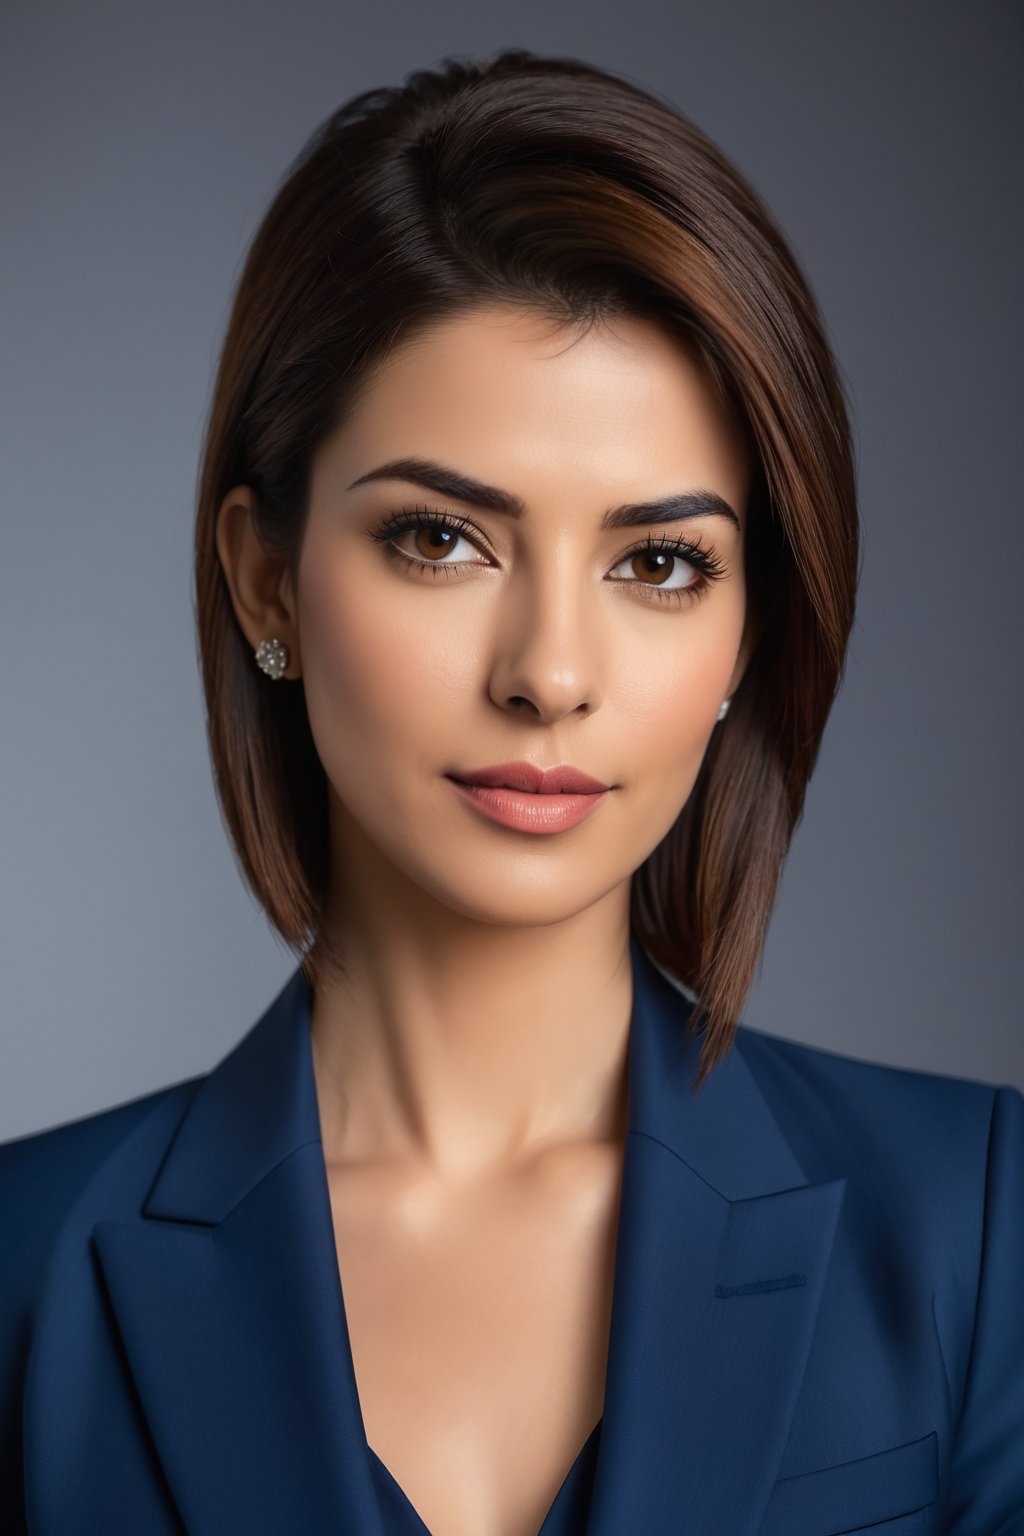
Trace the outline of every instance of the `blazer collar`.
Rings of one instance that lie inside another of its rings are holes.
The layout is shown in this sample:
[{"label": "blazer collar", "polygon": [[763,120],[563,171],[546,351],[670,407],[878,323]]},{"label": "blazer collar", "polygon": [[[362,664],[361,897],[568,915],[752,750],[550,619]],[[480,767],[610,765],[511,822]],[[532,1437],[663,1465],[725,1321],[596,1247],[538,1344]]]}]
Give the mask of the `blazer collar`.
[{"label": "blazer collar", "polygon": [[[349,1351],[312,1068],[308,983],[297,968],[261,1018],[198,1087],[136,1221],[97,1221],[95,1243],[134,1381],[173,1498],[191,1536],[218,1536],[227,1528],[268,1536],[283,1529],[338,1529],[383,1536]],[[618,1536],[627,1528],[671,1536],[683,1526],[755,1536],[781,1460],[815,1326],[846,1180],[810,1184],[739,1049],[734,1047],[694,1099],[690,1093],[700,1040],[684,1034],[693,1005],[631,937],[634,990],[628,1049],[629,1095],[603,1418],[587,1536]]]}]

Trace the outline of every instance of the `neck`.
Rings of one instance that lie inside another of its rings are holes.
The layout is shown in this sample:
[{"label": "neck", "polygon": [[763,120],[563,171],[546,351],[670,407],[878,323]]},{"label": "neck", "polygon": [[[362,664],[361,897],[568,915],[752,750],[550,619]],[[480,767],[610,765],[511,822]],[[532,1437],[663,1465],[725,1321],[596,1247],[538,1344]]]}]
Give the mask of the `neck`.
[{"label": "neck", "polygon": [[344,903],[344,917],[329,922],[328,934],[343,965],[319,981],[311,1005],[311,1041],[325,1157],[328,1167],[400,1161],[420,1163],[455,1180],[515,1167],[559,1145],[624,1137],[626,1121],[628,1035],[632,1004],[628,884],[566,921],[535,927],[478,922],[429,899],[419,886],[397,891],[394,879],[365,879],[360,873],[358,901]]}]

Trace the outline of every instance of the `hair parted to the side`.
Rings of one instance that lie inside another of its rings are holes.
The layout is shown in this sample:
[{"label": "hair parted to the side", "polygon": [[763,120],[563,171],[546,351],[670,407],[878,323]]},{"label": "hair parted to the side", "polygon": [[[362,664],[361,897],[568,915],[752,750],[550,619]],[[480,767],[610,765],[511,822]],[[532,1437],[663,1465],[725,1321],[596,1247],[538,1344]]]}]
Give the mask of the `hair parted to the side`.
[{"label": "hair parted to the side", "polygon": [[421,330],[485,302],[511,303],[565,323],[586,325],[621,313],[652,319],[689,344],[748,432],[753,472],[745,550],[748,602],[754,605],[761,636],[724,721],[715,727],[694,787],[672,830],[633,875],[631,927],[654,960],[697,998],[688,1029],[703,1034],[694,1093],[731,1048],[738,1017],[756,973],[783,864],[841,676],[854,613],[859,554],[854,457],[844,387],[810,287],[768,209],[723,155],[681,112],[626,80],[580,61],[511,48],[486,59],[452,59],[351,99],[321,124],[289,168],[252,241],[234,299],[208,417],[198,480],[194,575],[198,640],[215,785],[242,872],[277,933],[298,953],[313,985],[319,973],[328,855],[326,780],[311,735],[301,682],[272,682],[260,672],[234,614],[215,542],[216,513],[232,485],[252,487],[258,536],[295,572],[305,524],[311,460],[321,443],[341,426],[391,350]]}]

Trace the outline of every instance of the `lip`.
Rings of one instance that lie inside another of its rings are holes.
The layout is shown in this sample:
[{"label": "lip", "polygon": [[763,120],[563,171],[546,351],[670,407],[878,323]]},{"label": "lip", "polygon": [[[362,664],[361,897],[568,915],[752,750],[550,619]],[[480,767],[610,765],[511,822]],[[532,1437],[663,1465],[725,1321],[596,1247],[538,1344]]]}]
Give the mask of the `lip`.
[{"label": "lip", "polygon": [[535,795],[572,794],[594,795],[607,791],[610,787],[570,765],[560,765],[545,770],[525,761],[490,766],[480,770],[452,773],[447,776],[464,785],[511,789]]},{"label": "lip", "polygon": [[490,820],[515,830],[538,834],[550,834],[571,828],[593,813],[611,788],[576,769],[563,765],[544,771],[527,762],[499,765],[463,775],[446,774],[461,795]]},{"label": "lip", "polygon": [[451,777],[457,793],[471,803],[474,808],[490,820],[517,831],[544,834],[560,832],[576,825],[594,812],[607,796],[608,791],[580,793],[563,792],[531,793],[502,786],[489,786],[465,783]]}]

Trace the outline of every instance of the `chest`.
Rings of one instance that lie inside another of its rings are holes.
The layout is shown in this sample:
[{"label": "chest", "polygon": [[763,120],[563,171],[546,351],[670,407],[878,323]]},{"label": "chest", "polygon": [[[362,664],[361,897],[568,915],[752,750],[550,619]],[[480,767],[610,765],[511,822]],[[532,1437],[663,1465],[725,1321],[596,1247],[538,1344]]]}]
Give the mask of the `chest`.
[{"label": "chest", "polygon": [[454,1193],[420,1181],[344,1171],[329,1174],[332,1214],[351,1353],[366,1439],[434,1536],[535,1536],[566,1474],[602,1414],[621,1180],[621,1149],[608,1145],[552,1155],[526,1172]]}]

